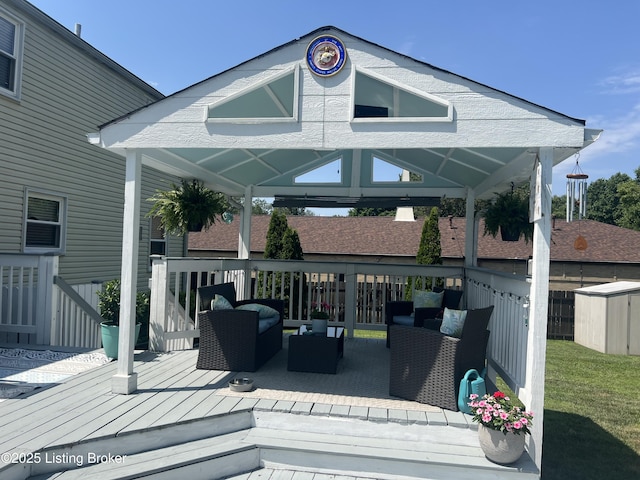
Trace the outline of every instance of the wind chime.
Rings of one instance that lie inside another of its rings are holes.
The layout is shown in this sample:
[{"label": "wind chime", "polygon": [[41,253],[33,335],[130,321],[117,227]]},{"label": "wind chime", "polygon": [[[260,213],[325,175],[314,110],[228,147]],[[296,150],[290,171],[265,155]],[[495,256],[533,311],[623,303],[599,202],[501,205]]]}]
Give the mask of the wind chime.
[{"label": "wind chime", "polygon": [[[566,219],[568,223],[574,220],[574,216],[577,209],[577,219],[580,220],[586,217],[587,197],[587,183],[588,175],[583,172],[579,165],[579,153],[576,159],[576,164],[572,172],[566,175],[567,179],[566,202]],[[579,234],[574,243],[575,250],[586,250],[587,246],[587,242],[585,238]]]}]

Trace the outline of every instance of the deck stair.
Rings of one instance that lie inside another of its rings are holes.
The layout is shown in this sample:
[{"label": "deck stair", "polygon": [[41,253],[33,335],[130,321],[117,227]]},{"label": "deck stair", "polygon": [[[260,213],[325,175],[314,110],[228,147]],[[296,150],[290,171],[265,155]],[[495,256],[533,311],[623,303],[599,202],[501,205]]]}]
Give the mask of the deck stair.
[{"label": "deck stair", "polygon": [[[175,479],[250,478],[251,474],[274,479],[289,472],[307,472],[310,479],[315,475],[345,475],[355,478],[382,479],[411,478],[444,479],[538,479],[533,465],[525,458],[517,467],[503,467],[489,463],[474,444],[453,450],[448,442],[451,436],[456,436],[451,427],[414,428],[410,425],[380,424],[376,422],[339,418],[305,417],[298,415],[268,412],[236,412],[217,419],[217,435],[199,438],[215,430],[207,420],[128,432],[117,438],[98,438],[78,445],[57,447],[41,452],[41,458],[67,460],[69,465],[46,463],[33,465],[31,476],[21,477],[16,470],[10,478],[73,480],[94,478],[102,480],[148,477],[156,479]],[[103,463],[92,462],[94,456],[111,454],[111,459]]]}]

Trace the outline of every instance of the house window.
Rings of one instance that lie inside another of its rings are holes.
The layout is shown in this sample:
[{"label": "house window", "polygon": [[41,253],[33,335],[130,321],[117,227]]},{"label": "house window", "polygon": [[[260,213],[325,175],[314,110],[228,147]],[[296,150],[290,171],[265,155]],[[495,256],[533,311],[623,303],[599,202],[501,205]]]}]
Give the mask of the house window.
[{"label": "house window", "polygon": [[0,10],[0,93],[11,97],[18,98],[20,89],[22,39],[23,25],[16,20],[6,15]]},{"label": "house window", "polygon": [[26,205],[23,248],[24,252],[35,253],[64,253],[66,233],[66,201],[65,197],[35,192],[27,191],[25,205]]},{"label": "house window", "polygon": [[[151,255],[167,255],[167,241],[164,229],[161,224],[160,217],[150,217],[150,234],[149,238],[150,242],[150,246],[149,250]],[[151,268],[151,259],[149,262],[149,268]]]}]

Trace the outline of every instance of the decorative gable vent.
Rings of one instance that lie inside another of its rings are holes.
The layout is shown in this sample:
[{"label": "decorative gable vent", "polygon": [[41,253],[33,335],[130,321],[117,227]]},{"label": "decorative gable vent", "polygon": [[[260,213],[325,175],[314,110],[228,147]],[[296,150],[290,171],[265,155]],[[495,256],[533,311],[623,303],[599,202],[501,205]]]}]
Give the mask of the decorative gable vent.
[{"label": "decorative gable vent", "polygon": [[244,123],[295,122],[298,120],[299,70],[295,67],[286,71],[270,77],[260,82],[208,106],[207,111],[207,122]]},{"label": "decorative gable vent", "polygon": [[451,103],[432,95],[415,89],[361,68],[355,68],[354,73],[352,122],[372,121],[379,122],[383,121],[420,122],[451,122],[453,118],[453,111]]}]

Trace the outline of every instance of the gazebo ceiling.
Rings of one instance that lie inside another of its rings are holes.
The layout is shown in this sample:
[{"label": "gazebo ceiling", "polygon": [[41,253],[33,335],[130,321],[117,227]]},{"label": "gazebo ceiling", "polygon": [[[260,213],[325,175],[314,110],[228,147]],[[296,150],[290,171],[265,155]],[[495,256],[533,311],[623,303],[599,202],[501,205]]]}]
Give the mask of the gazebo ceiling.
[{"label": "gazebo ceiling", "polygon": [[[325,27],[106,125],[89,138],[92,142],[122,153],[132,149],[141,153],[145,165],[185,178],[198,178],[218,190],[233,196],[273,197],[305,206],[370,204],[364,197],[387,204],[428,203],[443,197],[465,197],[471,188],[479,199],[528,180],[540,147],[554,147],[554,166],[596,140],[600,131],[586,129],[583,122],[386,49],[332,27]],[[312,49],[324,43],[333,49],[330,74],[324,75],[320,64],[314,64]],[[412,172],[401,181],[399,172]]]}]

